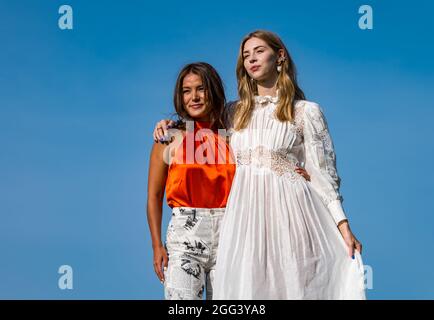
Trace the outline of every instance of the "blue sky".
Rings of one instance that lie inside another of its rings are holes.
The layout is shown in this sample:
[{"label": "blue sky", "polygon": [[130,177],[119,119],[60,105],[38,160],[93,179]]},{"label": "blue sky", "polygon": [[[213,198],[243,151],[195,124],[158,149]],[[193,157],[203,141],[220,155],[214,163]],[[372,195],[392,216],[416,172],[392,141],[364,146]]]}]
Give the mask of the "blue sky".
[{"label": "blue sky", "polygon": [[[319,103],[325,112],[335,145],[345,207],[354,232],[364,245],[363,262],[373,268],[373,289],[367,290],[370,299],[434,299],[433,255],[434,231],[433,173],[430,167],[434,153],[434,91],[434,47],[432,43],[434,3],[427,1],[311,1],[235,1],[84,1],[0,1],[0,195],[0,299],[162,299],[163,290],[152,269],[152,252],[145,211],[148,161],[154,123],[172,113],[172,93],[177,73],[185,63],[204,60],[215,66],[223,78],[229,101],[236,98],[235,62],[239,44],[244,34],[257,29],[267,29],[280,34],[297,65],[300,83],[309,100]],[[74,290],[59,290],[57,269],[62,265],[70,265],[74,272]],[[73,7],[74,30],[58,29],[58,9],[64,3]],[[358,7],[367,3],[373,7],[373,30],[358,29]],[[167,226],[169,210],[166,205],[163,229]]]}]

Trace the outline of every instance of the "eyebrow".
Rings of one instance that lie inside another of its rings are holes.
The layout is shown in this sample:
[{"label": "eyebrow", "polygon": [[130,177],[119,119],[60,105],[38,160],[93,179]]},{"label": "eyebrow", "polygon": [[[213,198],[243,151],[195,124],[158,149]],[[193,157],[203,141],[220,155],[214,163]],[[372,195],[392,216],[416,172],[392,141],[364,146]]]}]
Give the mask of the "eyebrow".
[{"label": "eyebrow", "polygon": [[190,89],[194,87],[204,87],[204,85],[202,84],[196,86],[192,85],[194,86],[182,86],[182,89]]},{"label": "eyebrow", "polygon": [[[261,47],[265,48],[266,47],[262,45],[258,45],[260,46],[256,46],[256,47],[252,49],[255,50]],[[243,54],[250,52],[248,51],[243,51]]]}]

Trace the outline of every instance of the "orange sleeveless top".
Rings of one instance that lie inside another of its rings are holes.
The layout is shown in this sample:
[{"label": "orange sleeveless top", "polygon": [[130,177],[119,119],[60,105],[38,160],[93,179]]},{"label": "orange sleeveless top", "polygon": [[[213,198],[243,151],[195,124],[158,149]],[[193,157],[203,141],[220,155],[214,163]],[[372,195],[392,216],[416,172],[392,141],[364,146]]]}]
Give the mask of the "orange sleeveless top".
[{"label": "orange sleeveless top", "polygon": [[173,158],[168,170],[168,174],[166,184],[166,197],[169,207],[218,208],[224,208],[226,205],[236,168],[230,149],[225,138],[218,135],[217,130],[211,130],[209,126],[209,122],[203,122],[195,121],[194,127],[194,131],[187,131],[182,142],[176,150]]}]

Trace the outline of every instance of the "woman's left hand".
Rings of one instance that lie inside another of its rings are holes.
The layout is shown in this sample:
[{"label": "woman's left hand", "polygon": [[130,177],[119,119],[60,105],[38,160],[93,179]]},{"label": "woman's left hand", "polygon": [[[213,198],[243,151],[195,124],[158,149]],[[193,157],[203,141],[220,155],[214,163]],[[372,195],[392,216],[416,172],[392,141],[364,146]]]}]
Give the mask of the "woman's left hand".
[{"label": "woman's left hand", "polygon": [[357,250],[361,255],[362,251],[362,245],[357,239],[352,232],[349,225],[348,220],[346,220],[338,226],[338,228],[344,240],[348,247],[350,257],[355,258],[354,255],[354,250]]}]

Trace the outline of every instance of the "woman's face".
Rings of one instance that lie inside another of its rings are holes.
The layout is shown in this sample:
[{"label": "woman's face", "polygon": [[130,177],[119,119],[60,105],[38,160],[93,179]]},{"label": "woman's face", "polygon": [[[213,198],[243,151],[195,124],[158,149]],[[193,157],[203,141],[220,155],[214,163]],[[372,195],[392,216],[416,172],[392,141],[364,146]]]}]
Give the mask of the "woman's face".
[{"label": "woman's face", "polygon": [[209,115],[208,104],[206,99],[206,95],[205,88],[199,75],[193,73],[189,73],[184,77],[182,86],[183,98],[183,104],[185,109],[190,116],[195,119],[201,121],[209,121]]},{"label": "woman's face", "polygon": [[250,77],[257,81],[265,81],[273,77],[277,76],[277,63],[278,55],[270,48],[266,42],[261,39],[253,37],[246,41],[244,45],[243,52],[244,66],[247,72]]}]

